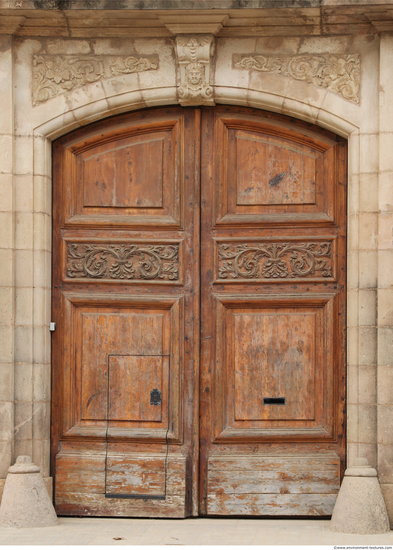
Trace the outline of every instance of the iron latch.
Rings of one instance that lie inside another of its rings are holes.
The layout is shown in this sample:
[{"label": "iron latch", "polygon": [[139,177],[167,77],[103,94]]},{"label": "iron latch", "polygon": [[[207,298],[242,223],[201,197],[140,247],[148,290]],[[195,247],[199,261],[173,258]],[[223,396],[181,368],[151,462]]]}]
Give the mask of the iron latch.
[{"label": "iron latch", "polygon": [[150,393],[150,404],[153,405],[160,405],[162,401],[161,396],[161,392],[157,389],[153,389]]}]

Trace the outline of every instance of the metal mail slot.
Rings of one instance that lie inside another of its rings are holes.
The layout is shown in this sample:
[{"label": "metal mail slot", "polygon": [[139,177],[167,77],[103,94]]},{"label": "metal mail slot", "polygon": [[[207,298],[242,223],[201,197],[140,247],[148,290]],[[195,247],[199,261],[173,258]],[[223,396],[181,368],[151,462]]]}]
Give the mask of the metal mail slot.
[{"label": "metal mail slot", "polygon": [[263,398],[263,403],[266,404],[281,404],[281,405],[285,404],[285,397],[267,397]]}]

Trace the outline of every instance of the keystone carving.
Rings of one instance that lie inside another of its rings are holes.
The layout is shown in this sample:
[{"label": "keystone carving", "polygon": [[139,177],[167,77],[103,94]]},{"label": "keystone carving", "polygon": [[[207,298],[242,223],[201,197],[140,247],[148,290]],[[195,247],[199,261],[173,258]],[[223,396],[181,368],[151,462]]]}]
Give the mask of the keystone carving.
[{"label": "keystone carving", "polygon": [[360,56],[356,54],[345,55],[329,54],[296,55],[292,56],[283,55],[275,56],[248,54],[233,54],[233,67],[243,69],[278,74],[326,88],[347,100],[358,104],[360,100]]},{"label": "keystone carving", "polygon": [[105,78],[113,78],[117,76],[151,70],[157,70],[159,66],[159,60],[157,55],[137,56],[133,55],[127,56],[99,56],[87,55],[83,56],[71,55],[50,55],[42,54],[33,56],[33,105],[39,104],[66,92],[90,83],[96,82]]},{"label": "keystone carving", "polygon": [[184,106],[191,105],[214,105],[212,79],[213,81],[213,72],[211,66],[212,57],[214,50],[214,37],[211,35],[184,35],[176,37],[177,69],[178,93],[179,103]]}]

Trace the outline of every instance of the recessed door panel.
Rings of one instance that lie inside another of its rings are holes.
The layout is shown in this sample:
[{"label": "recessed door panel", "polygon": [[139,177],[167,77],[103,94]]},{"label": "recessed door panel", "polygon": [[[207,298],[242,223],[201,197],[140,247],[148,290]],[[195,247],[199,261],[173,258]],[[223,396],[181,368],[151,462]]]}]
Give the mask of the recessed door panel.
[{"label": "recessed door panel", "polygon": [[215,222],[220,225],[240,224],[252,226],[263,223],[287,225],[302,223],[317,225],[335,223],[335,217],[337,196],[334,191],[334,160],[335,142],[333,136],[315,134],[305,127],[299,129],[282,119],[281,123],[272,114],[256,118],[244,111],[227,110],[215,119],[214,137],[215,163],[211,168],[214,172],[214,178],[217,184],[214,189],[215,201]]}]

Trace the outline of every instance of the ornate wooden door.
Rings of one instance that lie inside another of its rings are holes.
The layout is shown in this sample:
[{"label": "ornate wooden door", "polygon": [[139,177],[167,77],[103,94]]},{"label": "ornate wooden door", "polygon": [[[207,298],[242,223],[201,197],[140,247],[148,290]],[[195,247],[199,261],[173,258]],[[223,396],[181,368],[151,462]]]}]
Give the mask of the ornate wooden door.
[{"label": "ornate wooden door", "polygon": [[197,458],[192,438],[198,424],[193,403],[197,401],[194,365],[198,365],[199,271],[199,238],[199,152],[200,112],[178,108],[147,111],[113,118],[73,133],[57,141],[54,147],[54,204],[53,317],[57,324],[53,342],[53,405],[52,462],[55,475],[55,503],[59,513],[69,515],[182,517],[192,512],[191,496],[195,493]]},{"label": "ornate wooden door", "polygon": [[344,415],[345,381],[344,371],[345,283],[345,143],[336,137],[285,117],[243,109],[219,108],[204,113],[202,124],[205,130],[202,146],[202,225],[201,434],[200,488],[202,513],[220,515],[329,515],[332,511],[344,465]]},{"label": "ornate wooden door", "polygon": [[[328,133],[284,117],[247,109],[223,107],[208,109],[154,109],[107,119],[57,140],[54,145],[53,320],[58,324],[53,339],[52,469],[55,476],[55,501],[58,512],[65,515],[180,517],[191,515],[326,515],[331,512],[344,463],[345,142]],[[199,330],[203,336],[199,361]]]}]

